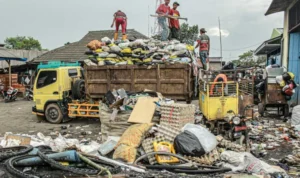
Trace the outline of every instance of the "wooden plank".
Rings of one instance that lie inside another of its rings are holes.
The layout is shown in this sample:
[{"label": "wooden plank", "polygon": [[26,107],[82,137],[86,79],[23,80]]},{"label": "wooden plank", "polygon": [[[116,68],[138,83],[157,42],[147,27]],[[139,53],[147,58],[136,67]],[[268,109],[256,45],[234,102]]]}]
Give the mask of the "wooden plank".
[{"label": "wooden plank", "polygon": [[155,110],[156,106],[154,102],[156,102],[160,99],[159,98],[145,97],[140,97],[137,102],[128,120],[129,123],[140,123],[138,124],[147,123],[151,123]]},{"label": "wooden plank", "polygon": [[160,75],[161,77],[160,72],[160,67],[158,64],[156,71],[156,73],[157,77],[156,75],[157,79],[157,88],[156,86],[157,90],[156,88],[157,92],[161,92],[161,80]]}]

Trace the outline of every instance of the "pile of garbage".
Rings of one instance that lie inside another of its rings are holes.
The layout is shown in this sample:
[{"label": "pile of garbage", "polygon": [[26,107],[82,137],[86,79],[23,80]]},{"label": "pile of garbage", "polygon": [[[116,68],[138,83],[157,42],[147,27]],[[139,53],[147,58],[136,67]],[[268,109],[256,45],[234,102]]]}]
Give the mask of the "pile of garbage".
[{"label": "pile of garbage", "polygon": [[107,37],[100,39],[102,41],[94,40],[87,44],[88,49],[90,50],[85,53],[89,58],[84,61],[88,66],[119,65],[149,65],[169,63],[183,63],[185,64],[193,62],[195,56],[194,53],[194,47],[191,45],[183,44],[176,40],[165,42],[160,41],[153,39],[137,39],[133,41],[126,40],[122,41],[113,41]]},{"label": "pile of garbage", "polygon": [[277,120],[270,120],[252,121],[251,131],[249,134],[249,136],[252,141],[250,149],[251,153],[257,158],[266,160],[267,162],[280,167],[286,171],[291,175],[299,175],[300,157],[300,118],[299,116],[300,106],[293,107],[293,114],[291,119],[289,119],[287,123],[281,122]]}]

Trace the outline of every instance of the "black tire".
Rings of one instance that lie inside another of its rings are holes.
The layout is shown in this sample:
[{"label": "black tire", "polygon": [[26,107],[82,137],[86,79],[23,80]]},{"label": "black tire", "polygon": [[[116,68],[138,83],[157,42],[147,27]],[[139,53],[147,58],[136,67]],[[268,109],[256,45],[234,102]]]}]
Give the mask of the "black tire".
[{"label": "black tire", "polygon": [[76,80],[72,87],[72,91],[73,99],[81,99],[85,98],[85,84],[84,80]]},{"label": "black tire", "polygon": [[261,103],[259,103],[258,106],[258,111],[261,116],[263,116],[265,111],[265,106]]},{"label": "black tire", "polygon": [[34,148],[31,146],[17,146],[19,147],[15,147],[1,148],[0,151],[0,161],[2,161],[6,159],[20,155],[25,154],[31,151]]},{"label": "black tire", "polygon": [[58,162],[52,159],[48,158],[45,154],[40,151],[38,151],[38,154],[41,159],[52,167],[54,167],[54,168],[66,171],[68,171],[75,174],[84,175],[96,175],[100,172],[97,170],[85,169],[81,169],[73,167],[64,166],[62,165]]},{"label": "black tire", "polygon": [[45,116],[47,121],[53,124],[57,124],[61,123],[63,119],[63,115],[61,110],[59,106],[57,104],[51,103],[53,104],[49,104],[46,108],[45,112]]},{"label": "black tire", "polygon": [[19,170],[14,167],[14,163],[20,160],[26,159],[29,158],[36,157],[36,156],[20,155],[22,156],[18,156],[8,159],[10,160],[7,160],[5,164],[6,166],[7,171],[11,174],[19,178],[41,178],[38,176],[32,175],[24,173],[24,172]]}]

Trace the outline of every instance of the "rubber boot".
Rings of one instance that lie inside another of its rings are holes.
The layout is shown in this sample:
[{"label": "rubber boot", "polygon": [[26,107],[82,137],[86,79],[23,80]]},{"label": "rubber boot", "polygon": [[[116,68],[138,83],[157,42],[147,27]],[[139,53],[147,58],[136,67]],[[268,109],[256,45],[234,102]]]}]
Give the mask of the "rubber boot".
[{"label": "rubber boot", "polygon": [[118,33],[115,33],[114,36],[114,37],[115,42],[118,38]]},{"label": "rubber boot", "polygon": [[123,34],[122,39],[122,40],[126,40],[127,39],[127,35],[125,34]]}]

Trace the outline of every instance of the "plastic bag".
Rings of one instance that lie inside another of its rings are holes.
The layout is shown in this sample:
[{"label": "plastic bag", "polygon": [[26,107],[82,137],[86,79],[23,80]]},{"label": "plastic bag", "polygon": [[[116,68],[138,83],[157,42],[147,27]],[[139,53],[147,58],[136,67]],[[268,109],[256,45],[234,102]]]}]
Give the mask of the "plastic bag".
[{"label": "plastic bag", "polygon": [[112,46],[110,49],[112,50],[110,51],[119,52],[121,51],[121,48],[118,46]]},{"label": "plastic bag", "polygon": [[224,151],[220,156],[222,161],[225,161],[222,163],[223,167],[230,168],[231,168],[233,172],[241,172],[246,171],[249,173],[253,173],[261,175],[280,172],[281,173],[285,173],[285,171],[281,169],[277,169],[262,161],[253,156],[251,153],[245,152],[240,153],[232,151]]},{"label": "plastic bag", "polygon": [[107,37],[105,37],[100,40],[105,43],[112,41]]},{"label": "plastic bag", "polygon": [[291,125],[293,126],[300,125],[300,105],[296,106],[293,108],[292,114]]},{"label": "plastic bag", "polygon": [[128,48],[128,47],[130,43],[129,42],[127,43],[120,43],[118,46],[122,49]]},{"label": "plastic bag", "polygon": [[215,149],[218,143],[216,137],[209,131],[205,128],[199,125],[191,124],[186,124],[183,128],[182,130],[184,131],[188,131],[194,134],[198,139],[205,151],[205,153],[209,153],[210,152],[214,149]]},{"label": "plastic bag", "polygon": [[205,153],[205,151],[202,146],[197,137],[192,133],[188,131],[183,131],[185,132],[181,133],[177,136],[176,137],[174,141],[174,147],[176,151],[176,153],[179,153],[183,155],[188,156],[200,157],[204,155]]},{"label": "plastic bag", "polygon": [[101,42],[97,40],[92,40],[94,41],[89,42],[87,45],[88,48],[92,50],[95,50],[101,48],[102,43]]},{"label": "plastic bag", "polygon": [[186,44],[179,44],[175,45],[175,46],[174,50],[179,51],[184,50],[188,49],[187,48]]},{"label": "plastic bag", "polygon": [[103,53],[100,53],[97,55],[101,58],[105,58],[110,54],[107,52],[101,52]]}]

